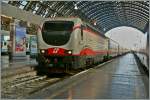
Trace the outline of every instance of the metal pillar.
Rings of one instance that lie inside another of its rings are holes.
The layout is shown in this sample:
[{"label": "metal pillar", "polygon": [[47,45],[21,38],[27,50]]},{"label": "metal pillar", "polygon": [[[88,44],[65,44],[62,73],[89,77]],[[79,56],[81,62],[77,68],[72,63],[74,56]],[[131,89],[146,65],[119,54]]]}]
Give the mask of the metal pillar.
[{"label": "metal pillar", "polygon": [[149,66],[149,31],[148,29],[147,35],[147,39],[146,50],[147,58],[148,68]]},{"label": "metal pillar", "polygon": [[145,33],[147,33],[147,37],[146,48],[146,53],[148,66],[149,68],[149,21],[146,25],[145,29]]}]

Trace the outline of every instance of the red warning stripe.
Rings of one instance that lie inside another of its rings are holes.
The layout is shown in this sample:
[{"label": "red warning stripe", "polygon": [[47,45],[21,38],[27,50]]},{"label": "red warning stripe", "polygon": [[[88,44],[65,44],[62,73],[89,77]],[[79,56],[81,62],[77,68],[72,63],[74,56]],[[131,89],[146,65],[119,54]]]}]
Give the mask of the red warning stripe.
[{"label": "red warning stripe", "polygon": [[[99,34],[95,32],[94,32],[89,28],[83,28],[83,31],[86,32],[92,33],[92,34],[100,36],[99,35]],[[77,29],[81,29],[81,24],[77,24],[73,27],[73,31]]]},{"label": "red warning stripe", "polygon": [[61,48],[48,48],[46,54],[49,55],[53,55],[66,56],[92,56],[100,54],[104,54],[102,55],[106,54],[106,56],[108,52],[109,54],[114,53],[112,51],[108,50],[101,50],[95,51],[89,48],[84,48],[86,49],[81,50],[79,54],[68,54],[66,53],[67,49]]}]

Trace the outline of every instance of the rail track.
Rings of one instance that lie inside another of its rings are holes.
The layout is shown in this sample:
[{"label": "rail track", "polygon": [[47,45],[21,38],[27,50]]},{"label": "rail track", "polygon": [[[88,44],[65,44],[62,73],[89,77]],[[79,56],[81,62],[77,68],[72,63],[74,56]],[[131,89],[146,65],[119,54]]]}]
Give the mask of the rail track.
[{"label": "rail track", "polygon": [[28,76],[19,77],[13,80],[14,81],[3,82],[2,85],[1,89],[2,89],[1,93],[1,97],[4,98],[13,99],[17,99],[22,98],[35,92],[40,90],[45,87],[50,85],[62,79],[63,78],[49,78],[45,76],[39,76],[26,75]]},{"label": "rail track", "polygon": [[[16,69],[18,70],[14,72],[8,71],[10,72],[5,71],[5,73],[3,70],[3,75],[1,79],[1,98],[6,99],[6,98],[9,99],[16,99],[23,98],[35,92],[39,91],[44,88],[53,84],[70,76],[71,76],[77,72],[74,72],[70,74],[56,75],[55,73],[53,76],[53,74],[47,77],[48,76],[38,76],[36,70],[35,72],[34,68],[30,67],[27,67],[23,69]],[[14,71],[13,69],[12,71]]]},{"label": "rail track", "polygon": [[[2,78],[1,87],[1,98],[4,99],[21,99],[31,95],[35,93],[36,92],[40,91],[45,88],[48,87],[57,82],[65,79],[71,76],[77,76],[79,72],[81,72],[80,75],[83,71],[84,73],[84,70],[73,71],[70,73],[66,75],[54,75],[53,77],[53,75],[49,77],[45,76],[37,76],[36,72],[35,70],[31,70],[23,73],[19,73],[12,76],[9,75],[9,77],[4,77]],[[99,68],[99,66],[93,65],[95,66],[94,69],[97,68]],[[106,63],[101,63],[103,64],[99,64],[102,65]],[[111,61],[106,61],[108,62],[112,61],[110,60]]]}]

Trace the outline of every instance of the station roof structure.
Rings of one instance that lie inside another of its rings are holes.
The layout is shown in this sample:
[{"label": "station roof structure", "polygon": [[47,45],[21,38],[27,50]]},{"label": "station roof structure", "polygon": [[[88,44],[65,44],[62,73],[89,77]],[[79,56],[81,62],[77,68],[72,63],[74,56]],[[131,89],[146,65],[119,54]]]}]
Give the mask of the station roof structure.
[{"label": "station roof structure", "polygon": [[60,17],[64,16],[66,17],[73,16],[77,16],[86,21],[90,22],[91,24],[96,23],[95,26],[100,30],[103,32],[105,32],[116,27],[123,26],[128,26],[136,28],[142,31],[143,32],[145,31],[145,27],[149,26],[149,1],[26,1],[22,0],[24,1],[4,1],[11,5],[18,7],[21,9],[32,12],[34,14],[41,15],[39,16],[46,17]]}]

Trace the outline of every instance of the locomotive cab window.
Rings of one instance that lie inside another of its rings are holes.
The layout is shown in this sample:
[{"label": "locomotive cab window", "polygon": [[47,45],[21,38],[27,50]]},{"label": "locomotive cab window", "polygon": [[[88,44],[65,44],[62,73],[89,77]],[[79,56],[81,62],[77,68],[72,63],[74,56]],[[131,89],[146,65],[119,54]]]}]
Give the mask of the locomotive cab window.
[{"label": "locomotive cab window", "polygon": [[69,41],[70,37],[71,34],[73,29],[74,23],[75,22],[69,21],[48,21],[46,22],[45,22],[42,28],[42,35],[43,39],[47,44],[61,46],[59,45],[63,45],[65,44]]}]

